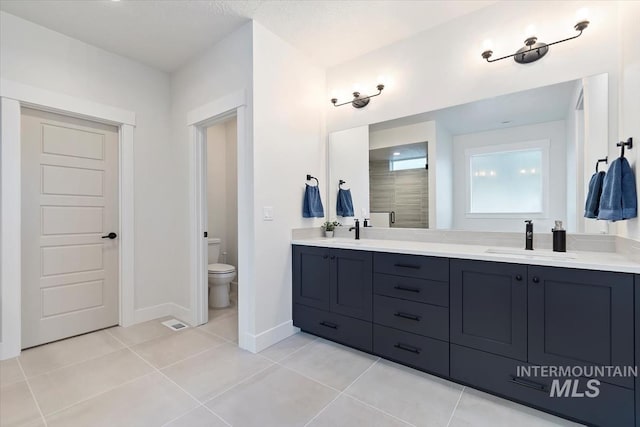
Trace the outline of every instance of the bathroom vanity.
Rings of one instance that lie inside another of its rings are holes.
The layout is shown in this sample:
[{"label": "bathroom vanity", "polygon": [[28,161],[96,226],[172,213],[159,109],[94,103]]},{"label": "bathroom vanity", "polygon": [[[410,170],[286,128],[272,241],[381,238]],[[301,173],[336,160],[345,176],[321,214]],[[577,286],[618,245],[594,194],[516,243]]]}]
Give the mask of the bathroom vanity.
[{"label": "bathroom vanity", "polygon": [[[638,352],[634,348],[640,327],[640,305],[633,300],[640,298],[640,266],[615,253],[576,252],[566,257],[547,251],[533,251],[529,256],[504,248],[495,251],[484,246],[376,240],[318,239],[293,240],[293,324],[306,332],[475,388],[582,423],[601,426],[637,426],[636,378],[629,376],[598,377],[598,397],[588,397],[587,377],[570,377],[570,388],[563,391],[567,397],[550,396],[554,377],[522,375],[522,366],[638,366]],[[565,384],[563,377],[556,386]]]}]

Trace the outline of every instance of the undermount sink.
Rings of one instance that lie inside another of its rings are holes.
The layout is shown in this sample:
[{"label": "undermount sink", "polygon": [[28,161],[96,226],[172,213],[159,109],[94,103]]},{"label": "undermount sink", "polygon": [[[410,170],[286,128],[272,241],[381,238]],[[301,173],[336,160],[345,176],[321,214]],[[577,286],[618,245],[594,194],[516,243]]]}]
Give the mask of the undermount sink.
[{"label": "undermount sink", "polygon": [[485,253],[494,254],[508,255],[526,258],[534,258],[557,259],[576,259],[577,257],[575,253],[561,252],[554,252],[550,250],[529,250],[514,248],[490,248],[485,251]]}]

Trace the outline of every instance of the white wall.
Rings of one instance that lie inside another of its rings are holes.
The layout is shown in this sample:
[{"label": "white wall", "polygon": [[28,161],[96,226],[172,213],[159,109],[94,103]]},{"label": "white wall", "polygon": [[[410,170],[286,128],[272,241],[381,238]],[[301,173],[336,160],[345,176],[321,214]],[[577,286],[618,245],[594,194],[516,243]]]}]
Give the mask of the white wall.
[{"label": "white wall", "polygon": [[[325,213],[330,220],[337,220],[343,225],[350,225],[354,223],[354,218],[364,219],[362,213],[364,208],[367,216],[370,211],[369,159],[370,141],[370,134],[368,125],[336,132],[329,135],[329,154],[330,178],[328,183],[329,189],[329,197],[325,204]],[[341,179],[347,182],[342,187],[350,189],[354,208],[354,217],[336,217],[336,211],[338,184]]]},{"label": "white wall", "polygon": [[136,112],[135,148],[135,308],[139,310],[170,302],[173,295],[172,287],[183,279],[172,266],[174,242],[182,231],[174,219],[182,207],[170,202],[178,197],[182,189],[175,184],[180,171],[175,169],[168,124],[170,99],[169,78],[167,74],[76,40],[0,11],[0,76],[5,79],[95,102]]},{"label": "white wall", "polygon": [[[258,24],[254,22],[253,45],[254,124],[255,250],[255,322],[253,326],[257,348],[271,344],[293,332],[291,324],[291,228],[320,226],[324,219],[302,219],[302,200],[306,174],[318,177],[323,192],[327,185],[326,162],[326,138],[324,116],[325,106],[330,104],[325,96],[325,72],[311,64],[303,54]],[[262,221],[262,211],[265,206],[273,207],[273,221]]]},{"label": "white wall", "polygon": [[[381,96],[376,98],[362,111],[344,107],[328,110],[327,127],[330,132],[420,113],[500,95],[579,78],[585,76],[607,72],[610,78],[610,139],[617,138],[617,95],[619,68],[619,41],[618,2],[596,1],[587,3],[592,22],[580,38],[551,47],[550,51],[545,58],[533,64],[521,65],[509,59],[487,64],[481,57],[483,41],[488,38],[493,39],[495,56],[512,53],[524,40],[523,31],[531,23],[536,25],[540,40],[550,42],[574,35],[575,13],[580,8],[585,7],[584,2],[558,2],[516,1],[501,2],[457,19],[413,37],[376,50],[327,70],[327,100],[332,90],[345,91],[355,83],[374,88],[376,76],[380,74],[390,76],[389,81]],[[635,32],[628,35],[628,49],[638,48],[633,43]]]},{"label": "white wall", "polygon": [[464,230],[509,231],[517,232],[524,230],[523,219],[506,219],[472,218],[466,217],[466,170],[465,150],[470,149],[503,144],[507,146],[514,143],[545,139],[550,140],[549,159],[549,217],[544,219],[534,219],[535,230],[550,231],[554,224],[554,220],[566,221],[566,153],[565,124],[563,120],[536,124],[462,135],[453,136],[453,171],[454,175],[453,184],[454,191],[453,208],[453,228]]},{"label": "white wall", "polygon": [[[640,38],[640,27],[637,23],[640,19],[640,2],[630,2],[621,2],[619,30],[621,34],[622,52],[620,64],[621,81],[620,90],[620,131],[618,140],[625,140],[629,137],[633,137],[634,149],[625,151],[625,156],[631,164],[636,176],[636,189],[640,188],[640,171],[638,167],[640,156],[640,48],[638,42]],[[640,240],[640,220],[636,218],[631,220],[618,222],[618,234],[622,236]],[[609,157],[612,159],[619,156],[619,149],[610,143],[609,148]]]},{"label": "white wall", "polygon": [[[430,228],[445,229],[449,229],[453,227],[453,198],[454,192],[453,173],[454,169],[453,148],[453,137],[445,127],[435,121],[435,144],[428,144],[432,149],[430,152],[430,157],[436,160],[433,162],[429,161],[430,191]],[[435,211],[435,220],[431,223],[432,211]],[[431,194],[432,181],[434,181],[433,188],[434,195]],[[432,154],[433,149],[436,153]],[[431,209],[435,205],[435,209]]]},{"label": "white wall", "polygon": [[[247,123],[248,141],[251,142],[252,114],[251,100],[252,82],[252,24],[248,23],[186,64],[178,70],[171,74],[171,131],[173,166],[176,172],[175,185],[180,188],[180,193],[170,201],[178,207],[173,219],[175,226],[180,229],[180,235],[172,240],[172,267],[180,280],[173,283],[172,296],[174,303],[189,308],[191,273],[190,269],[191,263],[190,255],[191,219],[189,215],[189,195],[192,190],[190,181],[189,160],[192,150],[187,123],[188,112],[230,94],[240,91],[246,91],[249,104],[247,111]],[[242,280],[242,266],[236,264],[239,268],[238,280]],[[252,236],[252,229],[245,224],[245,231]],[[253,193],[252,187],[242,190]],[[251,171],[250,158],[246,163]]]},{"label": "white wall", "polygon": [[219,258],[209,262],[223,262],[223,253],[226,253],[226,263],[237,266],[237,185],[236,166],[237,158],[236,154],[237,146],[237,122],[234,118],[228,121],[207,128],[207,181],[208,233],[209,237],[216,237],[221,239]]}]

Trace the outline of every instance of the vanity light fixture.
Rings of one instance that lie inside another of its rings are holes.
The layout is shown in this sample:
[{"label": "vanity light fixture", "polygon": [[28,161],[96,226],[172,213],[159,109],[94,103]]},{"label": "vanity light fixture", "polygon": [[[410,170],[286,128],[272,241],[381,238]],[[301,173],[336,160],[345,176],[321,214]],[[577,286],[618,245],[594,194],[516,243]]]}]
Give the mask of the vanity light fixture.
[{"label": "vanity light fixture", "polygon": [[370,102],[370,98],[372,98],[380,95],[385,86],[381,82],[377,86],[378,93],[373,95],[367,96],[363,96],[357,89],[353,93],[353,100],[349,101],[343,103],[337,104],[338,99],[334,97],[331,101],[335,108],[343,105],[350,104],[355,108],[362,108],[366,106]]},{"label": "vanity light fixture", "polygon": [[524,42],[525,46],[519,49],[516,53],[495,59],[491,59],[493,52],[485,42],[485,50],[482,54],[482,57],[488,62],[494,62],[513,57],[516,63],[524,64],[534,62],[545,56],[548,52],[550,46],[571,40],[579,37],[589,24],[589,21],[583,17],[575,24],[574,29],[580,33],[572,37],[547,44],[542,42],[538,42],[537,36],[529,35]]}]

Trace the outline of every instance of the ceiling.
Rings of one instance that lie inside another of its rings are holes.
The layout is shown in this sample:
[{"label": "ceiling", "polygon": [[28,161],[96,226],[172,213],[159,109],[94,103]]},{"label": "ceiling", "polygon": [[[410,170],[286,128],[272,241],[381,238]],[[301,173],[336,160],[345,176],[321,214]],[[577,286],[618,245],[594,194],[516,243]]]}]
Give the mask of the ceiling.
[{"label": "ceiling", "polygon": [[171,72],[251,19],[255,20],[311,57],[314,62],[323,67],[332,66],[490,5],[497,1],[474,0],[414,1],[299,0],[295,1],[259,0],[244,1],[234,0],[207,1],[201,0],[0,0],[1,10],[104,49],[136,60],[164,71]]},{"label": "ceiling", "polygon": [[426,121],[435,120],[453,135],[458,135],[546,122],[565,119],[569,110],[578,81],[575,80],[481,100],[474,102],[375,124],[370,127],[371,131],[380,130],[419,123]]}]

